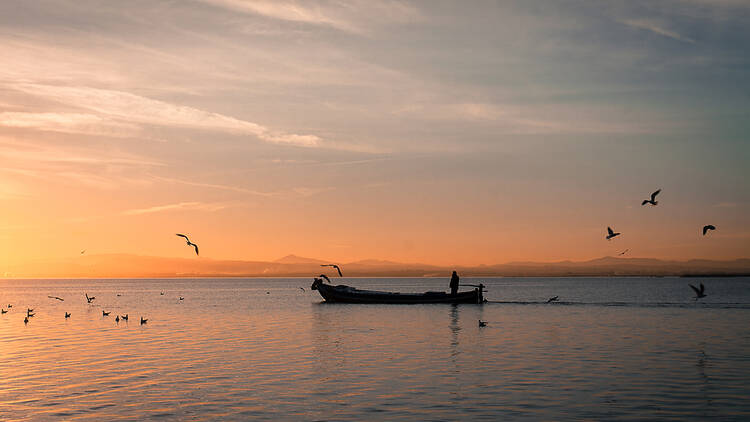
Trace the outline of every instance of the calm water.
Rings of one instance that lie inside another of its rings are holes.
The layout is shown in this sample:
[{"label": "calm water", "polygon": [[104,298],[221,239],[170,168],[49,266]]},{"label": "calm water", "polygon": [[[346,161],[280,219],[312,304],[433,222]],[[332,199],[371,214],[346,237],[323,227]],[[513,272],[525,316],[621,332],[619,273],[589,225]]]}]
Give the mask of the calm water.
[{"label": "calm water", "polygon": [[[0,305],[12,304],[9,313],[0,316],[0,420],[88,419],[241,420],[482,420],[516,419],[663,420],[750,420],[750,278],[719,279],[639,278],[520,279],[482,279],[489,289],[486,305],[358,305],[322,304],[318,294],[309,290],[311,279],[52,280],[0,280]],[[449,279],[353,279],[347,284],[398,291],[446,290]],[[687,283],[703,281],[709,296],[696,304]],[[28,306],[37,314],[25,326],[22,318]],[[130,322],[115,323],[114,314],[130,314]],[[559,294],[561,304],[538,303]],[[97,297],[92,305],[85,303],[84,292]],[[487,327],[478,328],[478,319],[489,321]],[[150,319],[146,325],[139,325],[140,315]],[[64,297],[64,303],[46,296]],[[104,318],[102,309],[113,312]]]}]

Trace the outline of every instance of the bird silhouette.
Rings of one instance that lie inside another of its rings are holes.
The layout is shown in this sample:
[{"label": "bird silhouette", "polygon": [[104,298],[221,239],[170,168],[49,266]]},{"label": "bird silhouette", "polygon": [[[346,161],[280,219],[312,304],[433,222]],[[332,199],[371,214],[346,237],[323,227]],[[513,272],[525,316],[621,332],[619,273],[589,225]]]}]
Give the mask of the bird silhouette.
[{"label": "bird silhouette", "polygon": [[103,310],[102,313],[103,316],[109,316],[111,312],[107,312]]},{"label": "bird silhouette", "polygon": [[127,321],[129,317],[129,314],[125,314],[127,315],[121,316],[122,320],[123,320]]},{"label": "bird silhouette", "polygon": [[658,190],[652,193],[650,199],[643,200],[642,205],[650,204],[651,206],[655,206],[659,203],[655,199],[657,195],[661,192],[661,189],[658,189]]},{"label": "bird silhouette", "polygon": [[8,308],[12,308],[12,305],[10,304],[7,305]]},{"label": "bird silhouette", "polygon": [[80,254],[82,255],[87,251],[85,249],[81,251]]},{"label": "bird silhouette", "polygon": [[480,327],[484,327],[488,324],[487,323],[486,321],[478,320],[478,326]]},{"label": "bird silhouette", "polygon": [[35,313],[27,313],[27,317],[34,317],[35,315]]},{"label": "bird silhouette", "polygon": [[147,323],[148,319],[144,319],[142,316],[140,319],[140,324],[142,325]]},{"label": "bird silhouette", "polygon": [[326,276],[328,275],[322,274],[319,277],[325,278],[327,282],[328,281],[330,284],[330,280],[329,277]]},{"label": "bird silhouette", "polygon": [[66,312],[65,313],[65,317],[66,319],[70,317],[71,315],[70,313]]},{"label": "bird silhouette", "polygon": [[180,296],[179,299],[181,301],[185,300],[183,299],[185,298]]},{"label": "bird silhouette", "polygon": [[8,311],[5,309],[0,309],[0,313],[3,314],[7,313]]},{"label": "bird silhouette", "polygon": [[622,233],[616,232],[614,232],[611,227],[607,227],[608,234],[606,237],[607,240],[611,240],[613,238],[621,234]]},{"label": "bird silhouette", "polygon": [[119,323],[120,319],[119,315],[118,317],[117,315],[115,319],[116,323]]},{"label": "bird silhouette", "polygon": [[35,310],[31,308],[27,308],[27,313],[30,313],[34,311]]},{"label": "bird silhouette", "polygon": [[302,287],[298,287],[304,292],[306,290]]},{"label": "bird silhouette", "polygon": [[24,320],[24,324],[27,324],[28,322],[28,317],[25,317]]},{"label": "bird silhouette", "polygon": [[160,295],[164,295],[165,294],[162,290],[162,292],[160,292]]},{"label": "bird silhouette", "polygon": [[86,292],[85,294],[85,298],[86,296],[87,303],[92,303],[92,301],[96,298],[94,297],[89,297]]},{"label": "bird silhouette", "polygon": [[549,298],[546,303],[550,303],[558,300],[559,297],[558,296],[554,296],[554,297]]},{"label": "bird silhouette", "polygon": [[335,264],[321,264],[322,267],[326,267],[326,266],[335,268],[337,271],[340,277],[342,277],[343,276],[341,270],[339,266]]},{"label": "bird silhouette", "polygon": [[56,296],[48,296],[48,298],[50,298],[55,299],[60,301],[64,301],[65,300],[61,298]]},{"label": "bird silhouette", "polygon": [[708,224],[710,225],[705,225],[702,229],[702,233],[704,237],[708,231],[711,230],[716,230],[716,227],[713,225],[712,225]]},{"label": "bird silhouette", "polygon": [[629,249],[625,249],[625,250],[619,253],[618,256],[622,256],[623,255],[629,251]]},{"label": "bird silhouette", "polygon": [[192,246],[194,248],[196,255],[199,255],[199,249],[197,244],[192,243],[186,235],[177,233],[177,236],[185,238],[188,246]]},{"label": "bird silhouette", "polygon": [[697,288],[691,284],[688,285],[692,288],[696,295],[694,299],[696,301],[700,298],[702,298],[708,296],[704,293],[705,289],[705,288],[702,282],[698,285],[701,287]]}]

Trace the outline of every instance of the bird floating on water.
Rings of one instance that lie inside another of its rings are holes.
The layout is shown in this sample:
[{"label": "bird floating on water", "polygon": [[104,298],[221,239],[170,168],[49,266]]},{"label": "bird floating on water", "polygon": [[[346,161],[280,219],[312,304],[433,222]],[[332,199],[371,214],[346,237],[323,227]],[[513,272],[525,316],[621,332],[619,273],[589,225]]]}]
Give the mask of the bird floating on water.
[{"label": "bird floating on water", "polygon": [[702,229],[702,233],[704,237],[708,231],[711,230],[716,230],[716,227],[713,225],[712,225],[708,224],[710,225],[705,225]]},{"label": "bird floating on water", "polygon": [[556,296],[549,298],[546,303],[550,303],[558,300],[559,296]]},{"label": "bird floating on water", "polygon": [[478,322],[478,326],[480,327],[484,327],[488,324],[487,323],[486,321],[479,320]]},{"label": "bird floating on water", "polygon": [[107,312],[103,310],[102,313],[103,316],[109,316],[111,312]]},{"label": "bird floating on water", "polygon": [[24,324],[27,324],[28,322],[28,316],[24,318]]},{"label": "bird floating on water", "polygon": [[302,287],[298,287],[304,292],[306,290]]},{"label": "bird floating on water", "polygon": [[12,305],[10,304],[7,305],[8,308],[12,308]]},{"label": "bird floating on water", "polygon": [[61,298],[56,296],[48,296],[48,298],[50,298],[55,299],[60,301],[64,301],[65,300]]},{"label": "bird floating on water", "polygon": [[66,319],[70,317],[71,315],[70,313],[66,312],[65,313],[65,317]]},{"label": "bird floating on water", "polygon": [[86,292],[85,294],[85,298],[86,296],[87,303],[91,303],[95,298],[96,297],[89,297]]},{"label": "bird floating on water", "polygon": [[336,269],[340,277],[342,277],[343,276],[341,270],[339,266],[335,264],[321,264],[320,266],[324,267],[329,266],[327,267],[332,267]]},{"label": "bird floating on water", "polygon": [[142,316],[140,319],[140,324],[142,325],[147,323],[148,319],[144,319]]},{"label": "bird floating on water", "polygon": [[705,288],[702,282],[699,284],[699,288],[696,287],[691,284],[688,285],[692,288],[696,295],[694,299],[696,301],[700,298],[706,297],[707,295],[703,292],[705,292]]},{"label": "bird floating on water", "polygon": [[121,319],[127,321],[129,317],[129,314],[125,314],[127,315],[121,316]]},{"label": "bird floating on water", "polygon": [[5,309],[0,309],[0,313],[3,314],[7,313],[8,311]]},{"label": "bird floating on water", "polygon": [[199,252],[198,245],[191,242],[187,236],[183,234],[177,233],[176,235],[180,237],[182,237],[186,239],[186,242],[188,246],[192,246],[194,248],[196,255],[199,255]]},{"label": "bird floating on water", "polygon": [[119,323],[120,319],[119,315],[118,317],[117,315],[115,319],[116,323]]},{"label": "bird floating on water", "polygon": [[622,233],[616,232],[615,233],[611,227],[607,227],[608,234],[606,237],[607,240],[611,240],[613,238],[621,234]]},{"label": "bird floating on water", "polygon": [[661,192],[661,189],[658,189],[658,190],[652,193],[650,199],[643,200],[642,205],[650,204],[651,206],[655,206],[659,203],[655,199],[657,195]]},{"label": "bird floating on water", "polygon": [[181,301],[185,300],[183,299],[185,298],[180,296],[179,299]]}]

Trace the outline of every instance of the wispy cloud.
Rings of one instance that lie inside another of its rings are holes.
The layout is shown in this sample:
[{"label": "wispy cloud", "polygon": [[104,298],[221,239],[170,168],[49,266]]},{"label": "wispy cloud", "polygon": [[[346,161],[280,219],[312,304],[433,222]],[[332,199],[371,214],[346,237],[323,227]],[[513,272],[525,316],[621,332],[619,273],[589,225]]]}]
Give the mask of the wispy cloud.
[{"label": "wispy cloud", "polygon": [[678,33],[675,31],[664,28],[662,24],[646,19],[631,19],[620,21],[624,24],[636,28],[646,30],[659,35],[680,41],[690,43],[695,43],[695,41]]},{"label": "wispy cloud", "polygon": [[169,204],[144,208],[132,209],[121,212],[124,215],[139,215],[148,214],[171,211],[182,210],[213,212],[226,208],[226,204],[215,203],[193,202],[181,202],[179,203]]},{"label": "wispy cloud", "polygon": [[0,112],[0,127],[26,128],[47,131],[111,136],[115,137],[132,136],[138,133],[138,129],[136,125],[109,120],[93,114],[84,113],[28,112]]},{"label": "wispy cloud", "polygon": [[[250,135],[266,142],[311,147],[318,146],[321,140],[318,136],[293,134],[272,130],[259,124],[216,113],[148,98],[127,92],[86,87],[76,87],[34,84],[15,84],[14,88],[23,92],[95,112],[101,118],[119,122],[220,131],[243,135]],[[50,120],[49,115],[42,123],[41,128],[49,124]],[[30,121],[26,124],[34,123]]]}]

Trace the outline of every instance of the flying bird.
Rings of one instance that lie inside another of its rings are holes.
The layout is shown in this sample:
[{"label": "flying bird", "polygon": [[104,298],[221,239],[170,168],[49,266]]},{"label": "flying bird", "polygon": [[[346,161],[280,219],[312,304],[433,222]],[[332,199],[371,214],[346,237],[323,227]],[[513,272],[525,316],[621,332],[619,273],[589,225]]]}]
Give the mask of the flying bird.
[{"label": "flying bird", "polygon": [[708,224],[710,225],[705,225],[702,230],[703,236],[705,236],[708,231],[711,230],[716,230],[716,227],[713,225]]},{"label": "flying bird", "polygon": [[623,255],[629,251],[629,249],[625,249],[625,250],[619,253],[618,256],[622,256]]},{"label": "flying bird", "polygon": [[80,252],[81,255],[85,253],[87,251],[85,249]]},{"label": "flying bird", "polygon": [[196,255],[199,255],[199,252],[198,245],[191,242],[187,236],[183,234],[179,234],[178,232],[177,236],[185,238],[186,242],[188,246],[192,246],[195,250]]},{"label": "flying bird", "polygon": [[558,300],[559,296],[556,296],[549,298],[546,303],[550,303]]},{"label": "flying bird", "polygon": [[700,298],[702,298],[708,296],[704,293],[705,289],[705,288],[702,282],[699,284],[700,288],[698,288],[690,284],[688,285],[692,288],[696,295],[694,299],[696,301]]},{"label": "flying bird", "polygon": [[642,205],[650,204],[652,206],[656,206],[658,203],[659,202],[655,200],[656,196],[661,192],[661,189],[658,189],[658,190],[652,193],[650,199],[643,200]]},{"label": "flying bird", "polygon": [[480,327],[484,327],[488,324],[487,323],[486,321],[478,320],[478,326]]},{"label": "flying bird", "polygon": [[109,316],[111,312],[108,312],[102,311],[102,315],[105,316]]},{"label": "flying bird", "polygon": [[140,322],[141,325],[146,324],[148,320],[149,319],[143,319],[145,318],[141,317]]},{"label": "flying bird", "polygon": [[319,277],[325,278],[327,282],[328,281],[330,284],[330,280],[329,277],[326,276],[328,275],[322,274]]},{"label": "flying bird", "polygon": [[322,267],[326,267],[326,266],[335,268],[337,271],[340,277],[342,277],[343,276],[341,270],[339,266],[335,264],[321,264]]},{"label": "flying bird", "polygon": [[65,313],[65,317],[66,319],[70,317],[71,315],[70,313],[66,312]]},{"label": "flying bird", "polygon": [[60,301],[64,301],[65,300],[61,298],[56,296],[48,296],[48,298],[52,298]]},{"label": "flying bird", "polygon": [[607,227],[608,234],[606,237],[607,240],[611,240],[613,238],[621,234],[622,233],[616,232],[614,232],[611,227]]},{"label": "flying bird", "polygon": [[87,303],[91,303],[95,298],[96,297],[89,297],[86,292],[85,294],[85,298],[86,296]]}]

